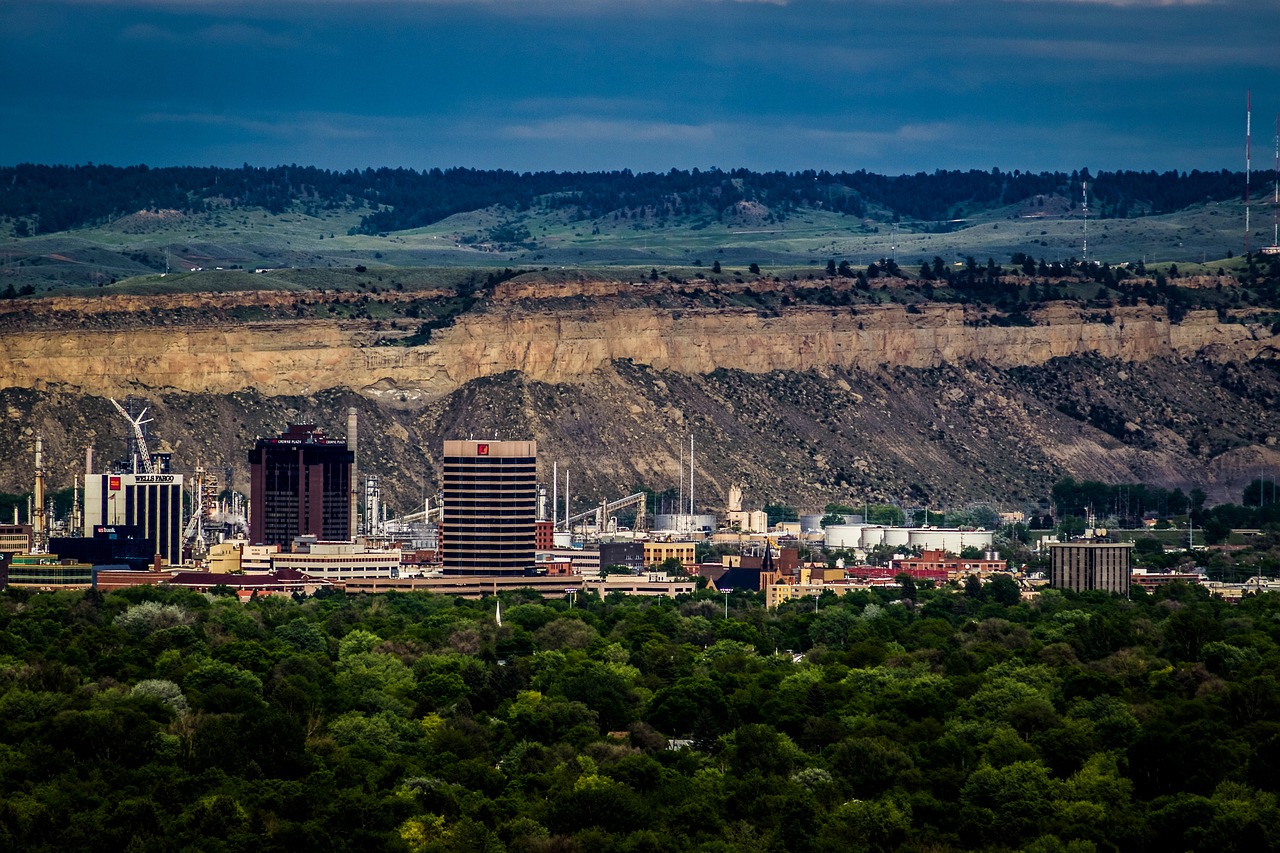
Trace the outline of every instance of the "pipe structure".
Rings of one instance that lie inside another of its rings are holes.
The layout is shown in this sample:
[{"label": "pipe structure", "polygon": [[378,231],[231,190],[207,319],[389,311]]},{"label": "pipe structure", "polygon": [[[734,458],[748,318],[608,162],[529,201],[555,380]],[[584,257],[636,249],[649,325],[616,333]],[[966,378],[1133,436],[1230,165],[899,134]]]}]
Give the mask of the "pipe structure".
[{"label": "pipe structure", "polygon": [[350,478],[349,540],[354,541],[358,532],[357,527],[359,491],[357,469],[358,415],[355,407],[350,407],[348,411],[347,438],[348,449],[352,451],[353,457]]},{"label": "pipe structure", "polygon": [[38,433],[35,440],[35,479],[32,514],[33,528],[33,553],[43,553],[46,542],[46,512],[44,504],[45,500],[45,476],[43,460],[43,442],[42,435]]}]

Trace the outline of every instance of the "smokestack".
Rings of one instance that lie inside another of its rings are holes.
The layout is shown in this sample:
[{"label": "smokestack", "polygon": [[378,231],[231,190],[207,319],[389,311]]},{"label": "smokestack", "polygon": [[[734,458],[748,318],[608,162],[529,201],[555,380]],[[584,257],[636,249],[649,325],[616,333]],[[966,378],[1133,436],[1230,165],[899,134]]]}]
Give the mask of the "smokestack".
[{"label": "smokestack", "polygon": [[349,539],[354,541],[357,533],[358,485],[359,479],[357,475],[358,467],[357,445],[358,441],[357,423],[358,415],[355,407],[350,407],[348,411],[347,438],[347,447],[353,454],[353,461],[350,476],[350,496]]},{"label": "smokestack", "polygon": [[92,446],[86,446],[85,451],[85,472],[86,476],[93,473],[93,461],[94,451]]},{"label": "smokestack", "polygon": [[45,503],[45,476],[43,464],[43,458],[42,435],[38,433],[35,440],[35,477],[32,518],[33,522],[33,552],[43,552],[46,532]]}]

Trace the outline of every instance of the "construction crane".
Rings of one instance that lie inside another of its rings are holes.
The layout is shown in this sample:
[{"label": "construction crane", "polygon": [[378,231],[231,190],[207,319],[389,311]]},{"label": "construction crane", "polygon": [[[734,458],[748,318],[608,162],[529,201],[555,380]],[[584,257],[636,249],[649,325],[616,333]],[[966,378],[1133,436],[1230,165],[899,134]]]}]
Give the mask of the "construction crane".
[{"label": "construction crane", "polygon": [[208,543],[205,537],[204,523],[213,506],[213,499],[217,481],[216,476],[201,466],[196,466],[193,487],[193,494],[195,505],[183,535],[183,541],[190,549],[192,558],[202,562],[208,554]]},{"label": "construction crane", "polygon": [[596,528],[597,532],[603,532],[608,515],[631,506],[637,506],[635,527],[639,529],[643,528],[646,511],[648,493],[641,492],[610,502],[603,502],[598,506],[571,516],[564,522],[570,530],[574,522],[580,521],[595,514]]},{"label": "construction crane", "polygon": [[[112,397],[111,402],[116,409],[131,424],[133,435],[133,474],[139,473],[152,474],[156,473],[153,460],[146,446],[145,435],[143,425],[153,421],[149,419],[144,419],[148,408],[143,408],[142,412],[135,417],[130,414]],[[137,470],[141,463],[142,471]]]}]

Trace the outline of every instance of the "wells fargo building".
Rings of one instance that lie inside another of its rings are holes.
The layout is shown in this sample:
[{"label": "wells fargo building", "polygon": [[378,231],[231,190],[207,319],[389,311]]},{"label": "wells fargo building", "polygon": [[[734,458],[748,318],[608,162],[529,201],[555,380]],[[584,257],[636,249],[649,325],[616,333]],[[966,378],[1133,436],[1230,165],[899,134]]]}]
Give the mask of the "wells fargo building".
[{"label": "wells fargo building", "polygon": [[537,485],[536,480],[536,441],[494,441],[446,440],[444,444],[444,500],[440,539],[445,574],[474,574],[519,575],[531,572],[534,564]]}]

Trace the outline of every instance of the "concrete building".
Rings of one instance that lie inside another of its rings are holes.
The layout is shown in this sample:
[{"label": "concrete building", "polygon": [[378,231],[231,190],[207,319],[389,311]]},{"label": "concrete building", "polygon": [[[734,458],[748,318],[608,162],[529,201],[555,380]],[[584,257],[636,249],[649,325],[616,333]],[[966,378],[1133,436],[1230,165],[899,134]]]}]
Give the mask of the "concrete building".
[{"label": "concrete building", "polygon": [[94,572],[92,565],[74,560],[65,560],[54,554],[18,554],[13,556],[7,567],[6,576],[2,579],[5,586],[26,588],[49,591],[76,589],[88,589],[93,586]]},{"label": "concrete building", "polygon": [[98,566],[111,565],[139,571],[147,571],[153,568],[156,551],[143,528],[129,525],[99,525],[94,527],[92,537],[50,537],[49,550],[64,557]]},{"label": "concrete building", "polygon": [[444,574],[523,575],[533,571],[535,559],[537,490],[536,471],[536,443],[532,441],[498,441],[446,440],[444,444],[444,501],[440,540]]},{"label": "concrete building", "polygon": [[1116,543],[1089,541],[1073,541],[1064,543],[1052,543],[1048,545],[1051,560],[1050,587],[1057,589],[1068,589],[1076,591],[1101,590],[1128,596],[1131,577],[1131,553],[1134,543]]},{"label": "concrete building", "polygon": [[906,573],[915,580],[928,579],[942,583],[948,580],[971,575],[983,576],[992,572],[1005,572],[1009,569],[1006,561],[999,559],[998,555],[989,552],[982,558],[969,558],[949,557],[945,551],[933,549],[927,549],[922,551],[919,557],[912,557],[893,559],[889,561],[890,577],[895,577],[899,573]]},{"label": "concrete building", "polygon": [[626,575],[612,575],[603,579],[583,579],[583,589],[594,592],[603,598],[611,593],[619,593],[630,596],[654,597],[659,596],[674,596],[684,594],[691,594],[697,590],[696,579],[672,577],[661,573],[646,573],[638,576]]},{"label": "concrete building", "polygon": [[626,542],[601,542],[599,549],[599,561],[601,566],[624,566],[634,574],[639,574],[645,567],[644,543],[636,540]]},{"label": "concrete building", "polygon": [[677,559],[684,565],[692,565],[696,560],[696,542],[689,542],[644,541],[643,546],[643,558],[645,566],[658,566],[668,559],[673,558]]},{"label": "concrete building", "polygon": [[351,521],[351,481],[354,454],[344,441],[329,440],[323,431],[310,424],[294,424],[280,437],[259,439],[249,457],[251,471],[250,536],[253,543],[286,546],[297,536],[312,535],[327,541],[345,540],[349,537]]},{"label": "concrete building", "polygon": [[398,576],[401,563],[401,554],[398,550],[386,551],[367,551],[350,542],[318,542],[297,542],[292,552],[274,554],[271,559],[271,571],[276,574],[286,570],[301,573],[311,578],[335,581],[362,578],[384,578]]},{"label": "concrete building", "polygon": [[176,566],[182,563],[183,506],[183,475],[171,473],[145,474],[119,473],[91,474],[85,475],[84,537],[93,537],[95,529],[125,525],[140,528],[153,549],[152,554],[158,554],[170,565]]},{"label": "concrete building", "polygon": [[2,524],[0,528],[0,553],[7,553],[11,554],[26,553],[30,552],[32,537],[32,526],[28,524]]}]

